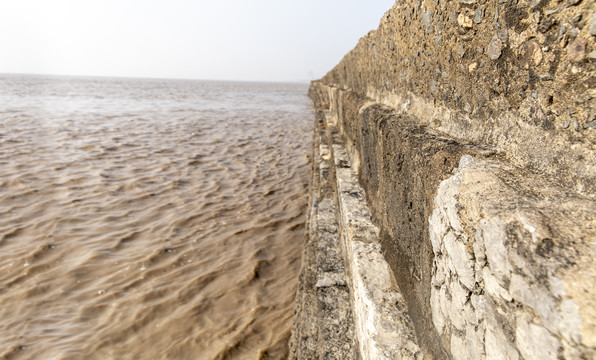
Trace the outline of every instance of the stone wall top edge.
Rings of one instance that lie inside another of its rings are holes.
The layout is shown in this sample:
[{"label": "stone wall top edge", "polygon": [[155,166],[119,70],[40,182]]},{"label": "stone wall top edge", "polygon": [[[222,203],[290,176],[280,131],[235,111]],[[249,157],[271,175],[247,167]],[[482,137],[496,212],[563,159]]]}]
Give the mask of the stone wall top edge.
[{"label": "stone wall top edge", "polygon": [[592,196],[596,195],[594,149],[596,142],[596,7],[593,0],[423,0],[416,2],[397,2],[383,17],[378,29],[365,35],[339,64],[313,86],[325,85],[352,92],[398,110],[408,102],[406,111],[419,118],[420,123],[462,141],[486,146],[503,153],[515,164],[552,177],[562,184],[567,183],[578,193]]}]

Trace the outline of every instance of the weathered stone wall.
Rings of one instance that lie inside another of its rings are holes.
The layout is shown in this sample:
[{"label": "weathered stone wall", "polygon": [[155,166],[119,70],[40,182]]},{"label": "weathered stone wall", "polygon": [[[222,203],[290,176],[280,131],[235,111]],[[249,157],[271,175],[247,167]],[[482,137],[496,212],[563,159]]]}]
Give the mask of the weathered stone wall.
[{"label": "weathered stone wall", "polygon": [[595,359],[596,355],[596,5],[595,0],[542,1],[486,0],[428,0],[399,2],[384,15],[378,30],[368,33],[340,63],[322,79],[312,84],[310,94],[317,108],[326,108],[346,140],[345,145],[367,195],[384,254],[406,301],[423,356],[438,359]]},{"label": "weathered stone wall", "polygon": [[385,14],[378,29],[363,37],[355,48],[328,74],[322,79],[322,83],[349,90],[395,109],[403,108],[421,124],[449,135],[463,143],[483,144],[503,153],[513,164],[536,171],[565,183],[579,192],[593,195],[596,191],[593,175],[596,170],[592,149],[596,134],[596,76],[594,70],[596,59],[596,27],[595,2],[591,0],[546,1],[502,0],[425,0],[421,1],[401,1]]}]

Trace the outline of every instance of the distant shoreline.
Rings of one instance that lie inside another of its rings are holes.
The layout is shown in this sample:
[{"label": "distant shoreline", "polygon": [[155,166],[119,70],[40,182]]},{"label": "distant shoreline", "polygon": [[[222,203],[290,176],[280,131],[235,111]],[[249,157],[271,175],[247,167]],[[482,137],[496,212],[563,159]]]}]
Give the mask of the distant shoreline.
[{"label": "distant shoreline", "polygon": [[36,77],[59,78],[65,79],[66,78],[95,79],[103,79],[116,80],[120,79],[127,80],[167,81],[179,81],[225,83],[252,83],[275,84],[295,84],[308,85],[311,80],[281,81],[270,81],[248,80],[232,80],[210,79],[179,78],[155,77],[107,76],[109,75],[80,75],[58,74],[25,73],[0,73],[0,77]]}]

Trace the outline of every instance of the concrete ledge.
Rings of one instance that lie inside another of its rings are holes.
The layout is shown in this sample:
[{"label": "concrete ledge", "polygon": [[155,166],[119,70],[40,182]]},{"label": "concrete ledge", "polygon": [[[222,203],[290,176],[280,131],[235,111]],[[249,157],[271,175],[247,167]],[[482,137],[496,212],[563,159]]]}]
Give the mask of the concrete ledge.
[{"label": "concrete ledge", "polygon": [[350,282],[354,309],[356,333],[362,359],[422,359],[422,353],[416,341],[405,301],[398,288],[389,266],[383,256],[378,239],[378,230],[371,220],[371,214],[367,205],[364,191],[358,183],[358,178],[345,149],[342,145],[334,144],[333,148],[340,216],[340,227],[347,257],[347,265],[350,270]]},{"label": "concrete ledge", "polygon": [[388,264],[384,259],[378,239],[378,230],[371,220],[371,214],[366,202],[366,194],[359,184],[349,156],[341,144],[343,138],[332,123],[326,121],[324,113],[320,111],[315,131],[313,173],[311,182],[310,213],[299,287],[296,299],[294,327],[290,344],[290,359],[422,359],[423,355],[417,342],[408,313],[406,302],[399,289]]},{"label": "concrete ledge", "polygon": [[318,131],[318,126],[315,131],[313,166],[311,183],[310,206],[307,237],[304,247],[302,266],[298,290],[295,303],[294,325],[290,342],[290,352],[289,359],[348,359],[357,358],[354,331],[354,322],[349,289],[346,277],[345,257],[338,227],[337,199],[334,188],[334,184],[331,180],[333,173],[330,150],[326,142],[325,131]]}]

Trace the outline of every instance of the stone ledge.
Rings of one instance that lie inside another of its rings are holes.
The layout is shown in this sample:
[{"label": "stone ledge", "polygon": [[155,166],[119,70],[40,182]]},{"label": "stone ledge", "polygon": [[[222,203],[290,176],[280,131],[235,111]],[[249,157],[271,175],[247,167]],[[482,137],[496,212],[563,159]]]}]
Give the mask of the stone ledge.
[{"label": "stone ledge", "polygon": [[331,155],[324,131],[319,131],[317,126],[313,152],[313,166],[311,182],[310,209],[308,220],[308,232],[304,247],[302,266],[298,290],[296,298],[294,324],[290,341],[290,352],[289,359],[347,359],[354,358],[356,347],[355,343],[353,313],[351,306],[350,291],[347,285],[343,250],[340,240],[340,234],[338,227],[337,200],[334,189],[334,182],[330,181],[333,173],[330,160]]},{"label": "stone ledge", "polygon": [[424,358],[416,338],[408,313],[408,308],[390,269],[383,256],[378,239],[378,229],[373,225],[366,201],[366,194],[359,184],[349,156],[341,144],[342,136],[335,127],[321,118],[316,130],[309,221],[299,288],[296,300],[294,327],[290,344],[290,359],[394,359],[415,360]]},{"label": "stone ledge", "polygon": [[[350,159],[343,145],[333,144],[333,149],[340,214],[340,228],[346,252],[351,284],[356,330],[362,359],[422,359],[423,355],[419,347],[409,318],[407,305],[400,292],[389,266],[383,256],[378,239],[378,230],[372,222],[371,214],[366,202],[366,196],[358,181],[358,177],[351,165]],[[330,126],[332,132],[334,127]]]}]

